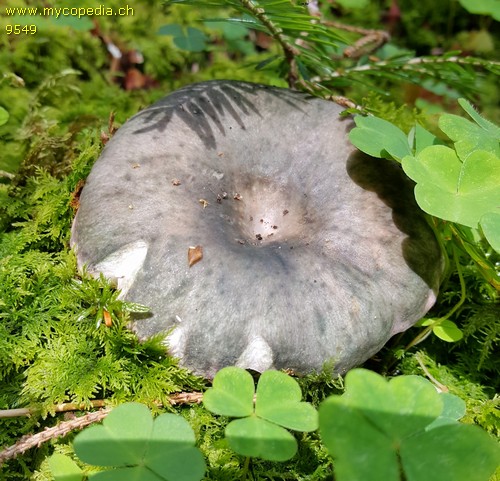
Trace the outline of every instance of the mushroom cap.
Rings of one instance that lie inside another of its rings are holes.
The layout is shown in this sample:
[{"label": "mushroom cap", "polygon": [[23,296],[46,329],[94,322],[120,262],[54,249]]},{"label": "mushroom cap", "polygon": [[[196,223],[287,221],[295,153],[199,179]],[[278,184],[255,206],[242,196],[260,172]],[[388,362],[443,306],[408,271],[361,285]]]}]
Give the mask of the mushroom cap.
[{"label": "mushroom cap", "polygon": [[371,357],[396,333],[411,327],[434,304],[442,267],[440,251],[433,233],[415,203],[411,183],[394,162],[365,156],[353,147],[346,136],[353,122],[339,116],[342,109],[336,104],[290,90],[243,82],[213,81],[191,85],[173,93],[128,120],[109,141],[86,181],[71,234],[79,266],[117,280],[123,298],[149,306],[151,313],[133,321],[133,328],[141,339],[168,330],[167,342],[170,352],[192,371],[210,378],[222,367],[234,365],[259,371],[285,368],[301,374],[322,369],[326,362],[333,363],[335,371],[343,372]]}]

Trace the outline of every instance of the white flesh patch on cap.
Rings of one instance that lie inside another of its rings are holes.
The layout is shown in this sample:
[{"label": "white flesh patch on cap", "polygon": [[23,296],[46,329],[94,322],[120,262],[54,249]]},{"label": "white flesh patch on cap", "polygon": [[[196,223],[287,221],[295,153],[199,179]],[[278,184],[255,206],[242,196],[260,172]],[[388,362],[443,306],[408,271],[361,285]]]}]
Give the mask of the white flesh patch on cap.
[{"label": "white flesh patch on cap", "polygon": [[142,240],[125,245],[107,257],[96,265],[91,270],[92,273],[102,273],[106,278],[117,281],[117,287],[121,292],[119,297],[124,298],[130,288],[133,284],[136,277],[143,265],[148,251],[148,245]]},{"label": "white flesh patch on cap", "polygon": [[271,368],[273,364],[273,354],[271,348],[263,338],[257,335],[250,337],[250,341],[246,348],[236,362],[236,366],[257,371],[258,372],[263,372]]},{"label": "white flesh patch on cap", "polygon": [[[186,342],[183,326],[177,325],[172,331],[166,338],[164,342],[167,345],[169,354],[177,359],[182,360],[184,355],[185,345],[185,340]],[[176,318],[180,319],[177,315]]]}]

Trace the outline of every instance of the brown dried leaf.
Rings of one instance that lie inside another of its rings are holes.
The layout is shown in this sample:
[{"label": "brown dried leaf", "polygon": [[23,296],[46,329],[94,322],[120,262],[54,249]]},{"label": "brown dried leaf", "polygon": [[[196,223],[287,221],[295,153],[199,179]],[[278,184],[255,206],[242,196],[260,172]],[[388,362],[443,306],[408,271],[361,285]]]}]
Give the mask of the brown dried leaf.
[{"label": "brown dried leaf", "polygon": [[81,179],[77,182],[77,184],[74,190],[71,194],[70,202],[69,203],[70,207],[76,211],[77,211],[80,205],[80,200],[79,202],[81,192],[85,183],[85,180]]},{"label": "brown dried leaf", "polygon": [[203,259],[203,251],[202,246],[198,245],[197,246],[188,248],[188,263],[189,267],[191,267],[198,262]]},{"label": "brown dried leaf", "polygon": [[104,309],[103,312],[104,322],[107,328],[112,326],[112,320],[110,312]]}]

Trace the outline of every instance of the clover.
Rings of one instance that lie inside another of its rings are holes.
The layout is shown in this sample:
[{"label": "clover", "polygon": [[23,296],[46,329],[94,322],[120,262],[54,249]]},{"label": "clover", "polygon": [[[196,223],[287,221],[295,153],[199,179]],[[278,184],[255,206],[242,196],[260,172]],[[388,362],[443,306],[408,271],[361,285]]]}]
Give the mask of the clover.
[{"label": "clover", "polygon": [[149,481],[198,481],[204,477],[205,464],[202,454],[195,446],[195,436],[187,421],[181,417],[170,413],[161,414],[154,419],[146,406],[138,403],[126,403],[116,408],[106,417],[101,425],[91,426],[76,436],[74,443],[74,450],[78,457],[87,464],[115,468],[99,472],[91,477],[97,481],[122,481],[123,479]]},{"label": "clover", "polygon": [[345,379],[346,393],[329,397],[319,408],[320,434],[323,442],[334,458],[335,479],[339,481],[353,481],[367,479],[374,481],[436,481],[444,480],[465,481],[472,480],[487,481],[500,461],[500,452],[496,442],[477,426],[461,424],[457,421],[465,414],[465,404],[460,398],[448,393],[438,393],[433,385],[425,379],[417,376],[401,376],[388,381],[376,373],[362,369],[356,369],[349,372]]},{"label": "clover", "polygon": [[255,392],[253,377],[247,371],[236,367],[228,367],[219,371],[213,381],[213,386],[204,395],[203,402],[206,408],[216,414],[239,418],[230,422],[226,427],[225,435],[230,447],[236,452],[248,457],[257,457],[273,461],[285,461],[294,456],[297,450],[297,441],[287,429],[304,432],[313,431],[318,428],[317,413],[311,404],[301,401],[302,397],[301,389],[294,379],[279,371],[265,371],[260,378]]}]

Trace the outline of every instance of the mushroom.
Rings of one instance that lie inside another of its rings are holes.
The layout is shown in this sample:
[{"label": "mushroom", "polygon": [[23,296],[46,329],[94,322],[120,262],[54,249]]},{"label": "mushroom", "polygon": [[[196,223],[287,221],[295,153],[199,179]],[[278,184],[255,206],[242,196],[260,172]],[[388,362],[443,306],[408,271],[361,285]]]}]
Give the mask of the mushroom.
[{"label": "mushroom", "polygon": [[[341,373],[373,356],[393,335],[412,326],[434,304],[443,265],[437,241],[414,201],[411,184],[396,163],[363,155],[350,144],[347,137],[352,121],[338,117],[342,109],[336,104],[290,90],[242,82],[210,81],[184,87],[130,118],[108,142],[86,181],[72,230],[71,244],[77,252],[78,265],[116,280],[123,298],[147,305],[151,312],[147,317],[133,319],[132,327],[141,339],[166,331],[168,351],[194,372],[210,378],[223,366],[234,365],[259,371],[284,368],[300,374],[320,370],[327,363],[333,363],[335,371]],[[202,253],[194,263],[188,259],[188,250],[196,246]]]}]

